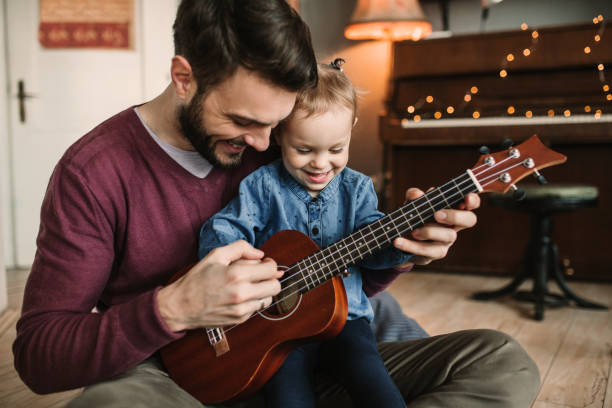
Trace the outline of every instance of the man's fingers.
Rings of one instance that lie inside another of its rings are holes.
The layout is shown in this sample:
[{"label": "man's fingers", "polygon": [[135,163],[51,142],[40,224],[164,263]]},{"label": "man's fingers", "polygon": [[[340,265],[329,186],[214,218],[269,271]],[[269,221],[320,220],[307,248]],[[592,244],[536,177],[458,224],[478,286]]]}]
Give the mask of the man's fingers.
[{"label": "man's fingers", "polygon": [[434,215],[435,220],[439,223],[445,225],[452,226],[455,231],[459,231],[466,228],[470,228],[474,226],[477,221],[477,217],[475,213],[469,211],[448,209],[444,210],[437,211]]},{"label": "man's fingers", "polygon": [[254,307],[254,312],[261,311],[266,309],[270,306],[272,302],[272,297],[270,296],[266,296],[268,297],[257,298],[253,300],[254,304],[253,309]]},{"label": "man's fingers", "polygon": [[264,254],[261,250],[255,248],[244,240],[239,240],[225,246],[217,248],[210,252],[201,262],[205,260],[221,263],[225,265],[228,265],[233,262],[242,259],[248,259],[255,260],[263,258]]},{"label": "man's fingers", "polygon": [[406,201],[411,201],[425,194],[424,193],[423,191],[417,188],[410,188],[405,192],[405,197]]},{"label": "man's fingers", "polygon": [[428,264],[431,260],[440,259],[445,257],[451,244],[452,243],[442,244],[438,242],[420,241],[403,238],[397,238],[394,242],[394,246],[401,251],[408,252],[413,254],[416,256],[411,261],[418,264],[425,264],[421,259],[428,259]]},{"label": "man's fingers", "polygon": [[[467,210],[469,211],[474,210],[480,207],[481,200],[479,195],[474,193],[470,193],[466,195],[465,200],[458,205],[458,208],[462,210]],[[424,195],[423,191],[417,188],[409,188],[405,194],[405,201],[411,201],[416,199]],[[433,190],[433,187],[430,187],[427,191]]]},{"label": "man's fingers", "polygon": [[267,258],[263,261],[251,260],[239,260],[232,263],[229,270],[230,278],[236,280],[246,280],[252,282],[257,282],[272,279],[277,279],[282,276],[283,272],[277,269],[277,264],[272,258]]},{"label": "man's fingers", "polygon": [[457,237],[457,233],[454,229],[439,225],[435,224],[426,224],[426,225],[413,231],[410,235],[415,239],[421,241],[429,241],[433,243],[438,243],[442,245],[451,245],[456,241]]}]

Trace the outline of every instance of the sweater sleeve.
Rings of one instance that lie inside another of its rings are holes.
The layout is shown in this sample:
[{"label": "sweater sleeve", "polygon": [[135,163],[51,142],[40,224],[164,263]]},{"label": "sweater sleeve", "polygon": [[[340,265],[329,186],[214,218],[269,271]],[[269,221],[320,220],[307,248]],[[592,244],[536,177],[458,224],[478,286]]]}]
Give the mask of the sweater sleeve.
[{"label": "sweater sleeve", "polygon": [[215,248],[227,245],[238,240],[244,240],[252,245],[256,245],[257,234],[266,228],[270,214],[268,199],[269,195],[268,190],[269,183],[266,182],[267,172],[265,167],[263,167],[248,176],[240,183],[238,195],[231,200],[223,209],[211,217],[201,228],[199,242],[198,256],[202,258]]},{"label": "sweater sleeve", "polygon": [[40,230],[37,240],[37,253],[25,288],[22,315],[17,324],[17,336],[13,346],[15,368],[24,382],[36,393],[49,393],[85,386],[114,376],[137,364],[171,341],[184,335],[171,332],[164,323],[157,308],[156,299],[157,287],[99,312],[93,311],[102,294],[119,255],[115,253],[114,227],[108,208],[103,209],[99,201],[79,174],[68,169],[60,163],[54,171],[42,205]]}]

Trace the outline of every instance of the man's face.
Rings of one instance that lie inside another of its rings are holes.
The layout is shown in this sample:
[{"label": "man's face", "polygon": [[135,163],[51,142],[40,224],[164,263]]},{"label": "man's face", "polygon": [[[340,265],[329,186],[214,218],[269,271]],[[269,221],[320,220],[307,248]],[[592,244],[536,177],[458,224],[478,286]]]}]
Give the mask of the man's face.
[{"label": "man's face", "polygon": [[205,95],[196,93],[188,104],[179,107],[178,118],[183,134],[197,151],[213,165],[225,168],[235,167],[240,163],[245,149],[248,145],[261,152],[268,148],[271,129],[291,113],[297,94],[283,89],[264,80],[254,73],[240,67],[234,75],[212,89]]}]

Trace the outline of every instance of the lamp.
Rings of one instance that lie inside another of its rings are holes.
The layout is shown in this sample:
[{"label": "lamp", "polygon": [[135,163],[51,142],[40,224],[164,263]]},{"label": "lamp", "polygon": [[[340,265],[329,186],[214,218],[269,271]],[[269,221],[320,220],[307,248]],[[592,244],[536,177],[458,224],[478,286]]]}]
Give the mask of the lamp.
[{"label": "lamp", "polygon": [[354,40],[384,40],[399,41],[408,39],[416,41],[432,33],[432,27],[430,23],[425,17],[417,0],[359,0],[348,25],[344,32],[346,38]]}]

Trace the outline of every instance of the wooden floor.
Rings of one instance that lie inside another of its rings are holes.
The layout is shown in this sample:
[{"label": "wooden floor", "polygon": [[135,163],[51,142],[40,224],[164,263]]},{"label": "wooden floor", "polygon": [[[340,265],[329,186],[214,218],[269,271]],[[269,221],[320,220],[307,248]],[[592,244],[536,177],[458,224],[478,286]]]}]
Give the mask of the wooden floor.
[{"label": "wooden floor", "polygon": [[[540,322],[531,319],[532,305],[506,298],[488,302],[479,302],[468,299],[474,291],[496,289],[509,282],[506,278],[428,273],[409,273],[399,278],[390,289],[407,314],[415,319],[432,335],[470,328],[489,328],[501,330],[515,337],[536,361],[542,377],[542,387],[533,408],[612,408],[612,311],[595,311],[568,307],[546,310],[544,320]],[[8,271],[7,278],[9,297],[9,309],[0,316],[0,407],[61,407],[78,391],[39,396],[28,390],[18,377],[13,367],[11,345],[15,336],[15,324],[21,304],[21,298],[28,271]],[[612,306],[612,285],[606,284],[572,282],[571,286],[577,293],[592,300]]]}]

